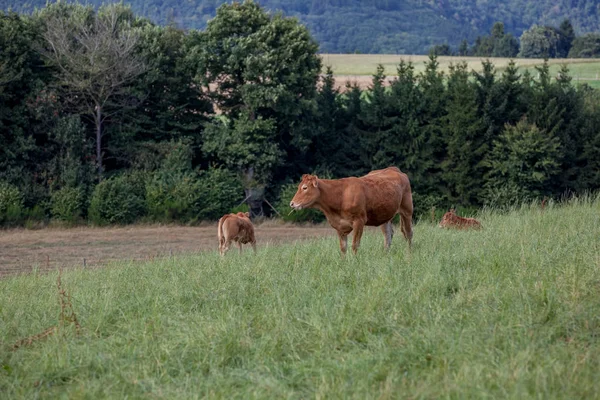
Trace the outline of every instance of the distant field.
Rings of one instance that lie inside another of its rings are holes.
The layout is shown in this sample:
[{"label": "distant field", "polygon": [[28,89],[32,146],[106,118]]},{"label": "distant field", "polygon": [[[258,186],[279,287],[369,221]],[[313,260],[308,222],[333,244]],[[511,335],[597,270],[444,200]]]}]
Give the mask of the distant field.
[{"label": "distant field", "polygon": [[577,199],[566,205],[526,206],[505,215],[487,211],[479,215],[484,227],[481,231],[445,231],[424,220],[415,226],[414,246],[410,252],[399,234],[394,237],[391,252],[384,252],[381,232],[367,231],[357,256],[340,257],[336,236],[329,236],[293,244],[260,247],[256,256],[248,252],[240,256],[234,252],[221,259],[215,251],[158,258],[145,262],[117,261],[104,268],[64,270],[59,288],[57,272],[0,278],[0,392],[3,399],[69,398],[74,399],[127,398],[193,399],[197,398],[240,399],[598,399],[600,391],[600,199]]},{"label": "distant field", "polygon": [[[377,64],[383,64],[387,77],[394,77],[397,73],[397,67],[401,60],[412,61],[417,73],[424,70],[424,63],[428,60],[428,56],[420,55],[390,55],[340,54],[321,54],[325,71],[326,66],[331,66],[334,72],[338,86],[343,86],[346,81],[355,82],[362,87],[367,87],[371,82],[371,76],[376,70]],[[555,76],[561,65],[566,63],[569,67],[574,83],[585,82],[594,87],[600,87],[600,60],[594,59],[549,59],[551,73]],[[481,71],[483,60],[489,59],[495,66],[498,72],[502,71],[508,64],[511,58],[455,57],[438,57],[439,69],[447,73],[450,63],[467,62],[469,69],[477,71]],[[514,59],[521,72],[528,68],[534,74],[534,67],[543,63],[544,59]]]}]

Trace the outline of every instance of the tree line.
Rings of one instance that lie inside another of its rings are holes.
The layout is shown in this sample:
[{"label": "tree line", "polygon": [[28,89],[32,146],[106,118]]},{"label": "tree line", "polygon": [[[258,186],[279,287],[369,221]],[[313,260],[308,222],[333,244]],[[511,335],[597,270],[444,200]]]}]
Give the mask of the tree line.
[{"label": "tree line", "polygon": [[[461,38],[472,44],[492,28],[494,21],[504,21],[505,30],[517,37],[535,24],[540,25],[558,26],[563,18],[569,18],[579,34],[600,31],[600,11],[595,0],[504,0],[500,6],[495,1],[463,0],[406,0],[400,1],[378,0],[329,0],[325,1],[307,0],[261,0],[260,4],[268,10],[280,10],[288,16],[296,17],[307,26],[318,41],[322,52],[329,53],[343,53],[426,54],[432,45],[445,42],[454,49],[459,48]],[[162,25],[174,24],[185,29],[205,29],[208,20],[214,17],[217,7],[232,0],[196,0],[192,1],[164,0],[127,0],[136,13]],[[48,0],[0,0],[0,9],[31,13],[38,7],[44,7]],[[104,0],[88,0],[85,4],[91,4],[97,7],[103,4]]]},{"label": "tree line", "polygon": [[577,36],[570,20],[565,18],[558,27],[535,25],[523,32],[519,40],[510,33],[505,32],[504,22],[496,22],[493,26],[489,35],[478,36],[471,47],[464,38],[455,51],[447,44],[433,46],[430,50],[432,54],[449,56],[453,55],[487,57],[511,57],[534,58],[593,58],[600,57],[600,33],[593,32]]},{"label": "tree line", "polygon": [[317,43],[298,20],[268,13],[254,2],[223,4],[204,31],[184,31],[172,26],[157,26],[120,3],[95,9],[77,4],[53,3],[31,15],[0,13],[0,224],[32,224],[50,219],[104,223],[127,223],[140,220],[191,222],[217,218],[245,202],[255,215],[279,213],[290,220],[318,220],[319,214],[309,210],[289,215],[288,204],[300,175],[310,172],[333,178],[364,174],[370,170],[395,165],[410,175],[417,215],[450,206],[475,207],[486,205],[502,207],[521,201],[598,189],[600,185],[600,93],[585,85],[575,88],[565,67],[553,78],[546,63],[538,67],[535,80],[528,71],[520,73],[514,62],[498,73],[488,60],[480,72],[469,71],[464,63],[453,64],[447,73],[441,72],[435,55],[431,55],[424,71],[417,74],[413,64],[402,62],[389,87],[380,66],[367,90],[349,82],[343,90],[338,90],[331,69],[322,75]]}]

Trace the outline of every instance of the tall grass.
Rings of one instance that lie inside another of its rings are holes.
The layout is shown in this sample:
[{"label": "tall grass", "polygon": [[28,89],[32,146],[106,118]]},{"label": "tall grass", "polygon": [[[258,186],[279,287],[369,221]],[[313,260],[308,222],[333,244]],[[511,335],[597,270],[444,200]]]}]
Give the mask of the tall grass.
[{"label": "tall grass", "polygon": [[480,215],[483,231],[447,231],[423,221],[416,226],[413,249],[410,253],[398,232],[391,251],[384,254],[382,234],[368,231],[358,255],[341,259],[334,237],[295,245],[259,248],[258,255],[229,253],[223,260],[214,252],[165,259],[147,263],[120,263],[103,269],[64,271],[61,285],[70,295],[82,332],[64,328],[54,335],[15,350],[10,345],[60,322],[55,274],[14,277],[0,281],[0,391],[4,398],[126,398],[462,398],[600,398],[600,199],[577,199],[564,206],[523,207],[502,215],[489,211]]}]

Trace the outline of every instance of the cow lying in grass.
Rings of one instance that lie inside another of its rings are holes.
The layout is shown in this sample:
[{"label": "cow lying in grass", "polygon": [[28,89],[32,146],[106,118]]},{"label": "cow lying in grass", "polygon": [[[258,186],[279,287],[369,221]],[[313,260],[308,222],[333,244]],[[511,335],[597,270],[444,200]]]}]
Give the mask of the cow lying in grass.
[{"label": "cow lying in grass", "polygon": [[396,214],[400,214],[402,231],[410,246],[413,234],[412,225],[413,204],[410,184],[408,176],[395,167],[389,167],[385,169],[373,171],[363,177],[351,177],[333,180],[321,179],[314,175],[304,175],[296,193],[289,205],[295,210],[306,208],[315,208],[322,211],[330,224],[338,232],[341,253],[345,254],[347,249],[347,235],[353,231],[352,251],[356,253],[360,244],[364,226],[380,226],[385,236],[385,249],[389,248],[393,233],[391,221]]},{"label": "cow lying in grass", "polygon": [[441,221],[438,226],[442,228],[473,229],[481,229],[482,227],[480,222],[474,218],[467,218],[461,217],[457,215],[455,209],[449,209],[451,210],[444,214]]},{"label": "cow lying in grass", "polygon": [[242,250],[242,244],[250,243],[252,246],[255,253],[256,251],[256,241],[254,233],[254,228],[248,212],[245,213],[239,212],[236,214],[229,214],[222,216],[218,223],[218,229],[219,251],[222,256],[228,251],[232,241],[236,242],[238,246],[241,255]]}]

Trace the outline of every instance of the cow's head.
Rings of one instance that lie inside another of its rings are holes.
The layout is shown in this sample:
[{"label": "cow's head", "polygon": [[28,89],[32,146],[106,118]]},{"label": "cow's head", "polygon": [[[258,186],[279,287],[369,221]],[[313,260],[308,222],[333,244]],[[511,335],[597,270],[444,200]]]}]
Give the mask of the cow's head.
[{"label": "cow's head", "polygon": [[296,210],[300,210],[304,208],[309,208],[318,200],[320,196],[319,181],[317,175],[312,175],[304,174],[300,183],[297,191],[290,203],[290,207]]}]

